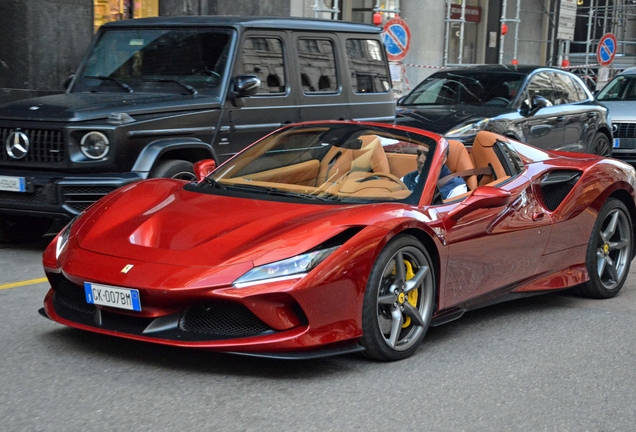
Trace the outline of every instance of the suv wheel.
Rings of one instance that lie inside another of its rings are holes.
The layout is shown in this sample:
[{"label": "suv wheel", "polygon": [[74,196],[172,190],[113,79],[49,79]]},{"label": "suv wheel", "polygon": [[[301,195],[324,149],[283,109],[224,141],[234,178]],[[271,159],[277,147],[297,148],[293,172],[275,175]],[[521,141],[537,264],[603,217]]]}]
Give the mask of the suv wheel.
[{"label": "suv wheel", "polygon": [[12,243],[25,243],[35,241],[41,238],[51,227],[53,220],[48,218],[44,218],[28,216],[0,215],[0,241]]},{"label": "suv wheel", "polygon": [[196,180],[193,168],[193,164],[184,160],[167,160],[159,163],[159,165],[150,173],[149,178],[171,178],[192,181]]}]

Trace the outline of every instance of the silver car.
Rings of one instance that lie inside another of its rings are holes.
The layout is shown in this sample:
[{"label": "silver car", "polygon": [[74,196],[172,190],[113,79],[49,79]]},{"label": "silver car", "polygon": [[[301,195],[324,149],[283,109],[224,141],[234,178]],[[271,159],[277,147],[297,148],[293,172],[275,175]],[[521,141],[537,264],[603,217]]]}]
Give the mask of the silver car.
[{"label": "silver car", "polygon": [[632,67],[615,76],[597,95],[597,101],[601,103],[608,108],[612,120],[613,134],[613,149],[612,156],[619,159],[632,163],[636,163],[636,67]]}]

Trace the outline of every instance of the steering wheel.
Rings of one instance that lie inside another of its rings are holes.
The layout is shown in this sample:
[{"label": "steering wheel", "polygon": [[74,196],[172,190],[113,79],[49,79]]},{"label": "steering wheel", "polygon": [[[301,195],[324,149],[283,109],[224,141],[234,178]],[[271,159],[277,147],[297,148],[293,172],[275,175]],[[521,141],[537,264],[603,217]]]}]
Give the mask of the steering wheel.
[{"label": "steering wheel", "polygon": [[199,75],[203,75],[209,78],[208,79],[207,81],[212,81],[212,79],[216,82],[220,81],[222,79],[221,78],[220,74],[215,71],[207,69],[203,69],[193,72],[193,74]]},{"label": "steering wheel", "polygon": [[362,177],[356,180],[359,183],[363,183],[367,181],[376,180],[388,180],[400,186],[401,190],[409,190],[407,186],[402,182],[400,178],[392,174],[383,172],[379,172],[377,173],[367,173]]}]

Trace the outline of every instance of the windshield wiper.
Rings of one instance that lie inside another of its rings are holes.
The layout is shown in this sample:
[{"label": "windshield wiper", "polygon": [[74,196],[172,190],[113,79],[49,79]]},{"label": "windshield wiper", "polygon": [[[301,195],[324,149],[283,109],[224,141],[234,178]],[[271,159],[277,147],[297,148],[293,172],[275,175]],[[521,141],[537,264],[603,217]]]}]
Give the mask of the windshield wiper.
[{"label": "windshield wiper", "polygon": [[134,92],[134,90],[129,85],[122,81],[118,79],[113,77],[101,76],[84,76],[84,78],[95,79],[106,81],[112,81],[116,83],[121,87],[130,93]]},{"label": "windshield wiper", "polygon": [[288,197],[301,198],[310,200],[329,201],[334,201],[338,199],[337,196],[329,194],[330,195],[322,196],[308,193],[304,193],[289,191],[287,191],[269,187],[263,187],[248,185],[234,185],[228,186],[233,189],[244,190],[252,192],[260,192],[275,196],[283,196]]},{"label": "windshield wiper", "polygon": [[168,82],[175,83],[179,85],[187,90],[194,96],[198,94],[198,91],[193,87],[178,80],[174,79],[144,79],[141,81],[146,82]]}]

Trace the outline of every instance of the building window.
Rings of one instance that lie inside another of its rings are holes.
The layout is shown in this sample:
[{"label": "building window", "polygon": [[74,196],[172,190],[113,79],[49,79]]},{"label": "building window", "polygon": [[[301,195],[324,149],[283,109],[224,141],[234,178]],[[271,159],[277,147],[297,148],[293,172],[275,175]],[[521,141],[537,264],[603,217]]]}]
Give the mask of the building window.
[{"label": "building window", "polygon": [[108,22],[136,18],[153,17],[159,15],[159,0],[94,0],[94,31],[98,30],[100,26]]}]

